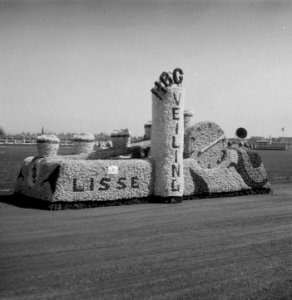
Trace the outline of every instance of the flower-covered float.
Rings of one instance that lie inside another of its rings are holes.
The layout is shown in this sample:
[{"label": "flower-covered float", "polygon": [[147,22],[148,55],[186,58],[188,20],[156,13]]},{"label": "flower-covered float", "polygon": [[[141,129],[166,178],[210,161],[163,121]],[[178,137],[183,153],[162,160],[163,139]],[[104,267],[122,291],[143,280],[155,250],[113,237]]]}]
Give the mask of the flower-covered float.
[{"label": "flower-covered float", "polygon": [[56,155],[60,140],[55,136],[49,136],[43,135],[38,138],[38,156],[25,158],[18,176],[15,189],[15,193],[24,197],[24,201],[32,198],[47,204],[50,209],[57,209],[67,207],[81,207],[153,201],[175,202],[198,197],[209,197],[227,195],[236,195],[252,193],[266,193],[270,191],[270,186],[267,175],[259,154],[244,147],[232,148],[228,147],[224,131],[216,123],[207,121],[191,125],[192,112],[184,109],[185,92],[182,86],[183,78],[183,71],[178,68],[171,72],[163,72],[152,90],[152,122],[148,122],[145,126],[145,141],[139,144],[130,144],[130,134],[128,130],[115,131],[111,134],[113,147],[106,149],[94,149],[94,136],[90,134],[83,134],[74,137],[74,150],[72,155]]}]

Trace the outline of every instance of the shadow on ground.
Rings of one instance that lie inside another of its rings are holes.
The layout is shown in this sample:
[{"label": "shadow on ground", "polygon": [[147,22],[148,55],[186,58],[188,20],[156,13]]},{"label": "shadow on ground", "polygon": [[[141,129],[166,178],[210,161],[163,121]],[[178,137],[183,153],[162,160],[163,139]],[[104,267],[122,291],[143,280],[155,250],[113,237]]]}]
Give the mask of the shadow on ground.
[{"label": "shadow on ground", "polygon": [[12,205],[17,207],[24,208],[30,208],[47,210],[48,208],[49,203],[48,202],[42,201],[36,199],[25,197],[21,195],[17,194],[0,194],[0,202]]},{"label": "shadow on ground", "polygon": [[22,195],[17,193],[11,194],[0,194],[0,202],[12,205],[17,207],[24,208],[30,208],[48,210],[80,209],[89,208],[99,207],[116,206],[138,204],[152,203],[167,204],[171,204],[180,203],[185,200],[193,200],[205,198],[235,197],[239,196],[261,194],[266,194],[271,193],[271,189],[262,188],[260,189],[246,190],[235,192],[222,193],[214,194],[206,194],[194,195],[179,197],[166,197],[152,196],[144,198],[137,198],[116,200],[104,201],[94,201],[94,200],[78,202],[56,202],[46,201]]}]

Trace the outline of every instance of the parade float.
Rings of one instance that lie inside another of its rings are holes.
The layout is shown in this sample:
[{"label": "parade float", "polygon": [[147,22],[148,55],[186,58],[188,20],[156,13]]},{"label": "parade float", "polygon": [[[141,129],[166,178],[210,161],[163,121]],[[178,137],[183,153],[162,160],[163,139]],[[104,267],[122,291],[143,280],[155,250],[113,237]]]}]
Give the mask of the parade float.
[{"label": "parade float", "polygon": [[192,124],[191,120],[193,115],[191,111],[185,109],[185,91],[182,86],[183,80],[183,71],[178,68],[170,72],[163,72],[151,90],[152,98],[152,122],[145,123],[145,138],[146,146],[130,143],[130,134],[128,130],[117,131],[112,133],[112,147],[107,149],[94,149],[94,136],[89,134],[83,134],[74,137],[74,152],[70,155],[57,155],[60,140],[55,136],[44,135],[37,138],[38,156],[25,158],[19,173],[15,189],[15,194],[20,195],[25,202],[32,199],[48,204],[49,209],[57,209],[69,207],[90,207],[94,206],[157,201],[171,202],[179,202],[184,199],[255,193],[268,193],[271,189],[264,166],[258,153],[244,147],[232,148],[228,147],[226,137],[223,130],[216,123],[207,121]]}]

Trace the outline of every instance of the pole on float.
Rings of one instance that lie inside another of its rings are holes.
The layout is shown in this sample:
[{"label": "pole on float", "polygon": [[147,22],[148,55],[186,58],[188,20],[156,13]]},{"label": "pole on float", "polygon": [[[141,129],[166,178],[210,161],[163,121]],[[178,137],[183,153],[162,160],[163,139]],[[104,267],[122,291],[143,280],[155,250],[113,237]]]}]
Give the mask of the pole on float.
[{"label": "pole on float", "polygon": [[169,73],[163,72],[160,77],[160,82],[155,82],[155,87],[151,90],[152,94],[152,116],[151,151],[151,157],[154,163],[154,195],[164,197],[182,197],[184,185],[183,162],[184,130],[184,99],[185,91],[181,86],[183,79],[183,73],[181,69],[175,69],[171,77]]}]

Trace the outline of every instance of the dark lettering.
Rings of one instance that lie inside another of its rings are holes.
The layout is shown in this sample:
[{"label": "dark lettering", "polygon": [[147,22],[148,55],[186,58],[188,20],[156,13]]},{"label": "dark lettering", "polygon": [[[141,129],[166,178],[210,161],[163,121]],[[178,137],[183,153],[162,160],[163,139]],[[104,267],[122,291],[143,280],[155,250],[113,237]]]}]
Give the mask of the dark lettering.
[{"label": "dark lettering", "polygon": [[35,183],[36,183],[37,175],[37,169],[35,164],[34,163],[32,170],[32,182]]},{"label": "dark lettering", "polygon": [[179,124],[177,122],[175,132],[177,135],[178,133]]},{"label": "dark lettering", "polygon": [[135,177],[131,177],[131,187],[134,188],[139,188],[138,179],[138,178],[136,175]]},{"label": "dark lettering", "polygon": [[154,83],[156,87],[156,91],[158,92],[162,92],[164,95],[167,91],[167,89],[166,88],[162,86],[161,82],[157,82],[157,81]]},{"label": "dark lettering", "polygon": [[173,106],[172,111],[173,120],[179,120],[179,114],[178,116],[180,108],[176,107],[174,107]]},{"label": "dark lettering", "polygon": [[180,177],[180,165],[178,164],[179,165],[172,164],[172,177],[175,177],[175,173],[176,173],[176,176],[179,177]]},{"label": "dark lettering", "polygon": [[110,182],[112,180],[109,178],[102,178],[100,182],[100,186],[101,185],[103,186],[101,187],[97,190],[102,190],[104,191],[109,189],[110,187],[110,185],[106,182]]},{"label": "dark lettering", "polygon": [[[183,80],[183,74],[184,74],[182,70],[183,69],[177,68],[173,71],[173,79],[176,85],[177,84],[181,84]],[[178,75],[179,73],[179,77]]]},{"label": "dark lettering", "polygon": [[162,96],[157,92],[155,88],[152,88],[151,91],[155,96],[161,100],[163,100]]},{"label": "dark lettering", "polygon": [[176,93],[173,93],[173,97],[175,101],[176,105],[179,105],[181,98],[181,94],[179,94],[179,99],[177,99],[177,97]]},{"label": "dark lettering", "polygon": [[178,184],[177,183],[175,187],[175,184],[176,180],[174,179],[173,178],[171,185],[171,189],[173,192],[178,191],[180,191],[180,185]]},{"label": "dark lettering", "polygon": [[175,163],[179,162],[178,161],[178,152],[179,151],[175,150]]},{"label": "dark lettering", "polygon": [[78,187],[77,183],[77,179],[75,177],[73,180],[73,192],[84,192],[84,184],[83,186],[79,185]]},{"label": "dark lettering", "polygon": [[123,181],[127,179],[123,177],[121,178],[119,178],[119,180],[117,182],[120,186],[117,187],[117,189],[125,189],[126,187],[126,185]]},{"label": "dark lettering", "polygon": [[163,72],[160,76],[160,81],[163,83],[165,87],[168,87],[172,85],[173,83],[173,81],[169,74],[167,72]]},{"label": "dark lettering", "polygon": [[172,138],[172,148],[179,148],[179,145],[176,144],[176,138],[174,135]]},{"label": "dark lettering", "polygon": [[93,191],[94,189],[94,179],[92,178],[90,178],[90,191]]}]

